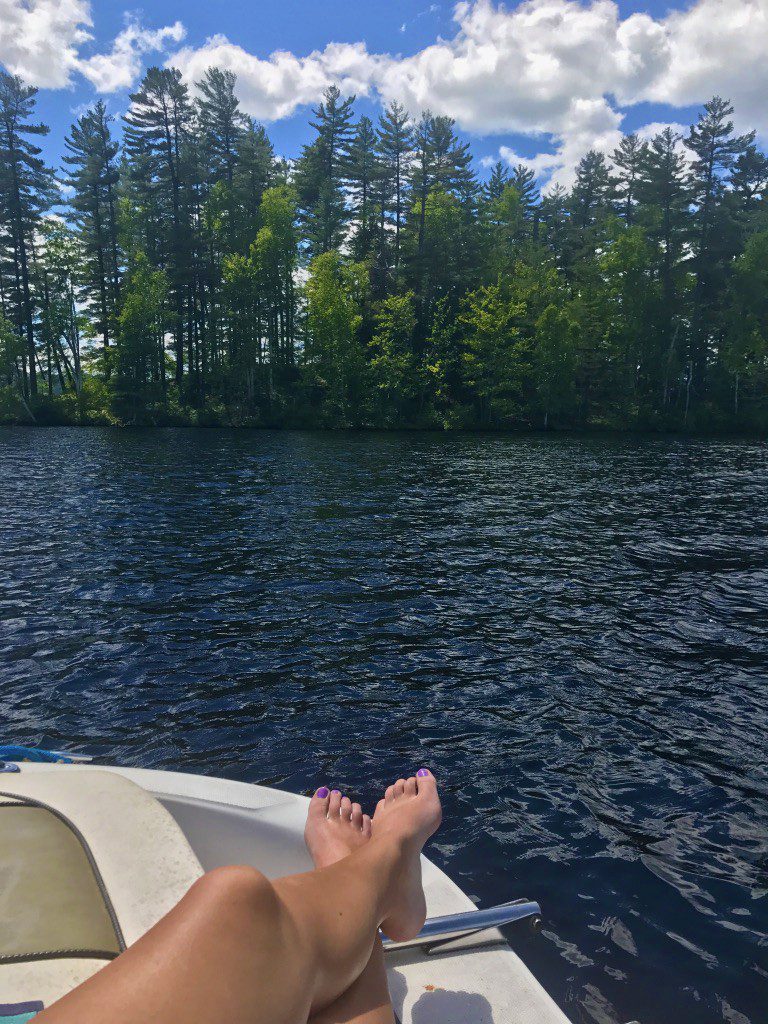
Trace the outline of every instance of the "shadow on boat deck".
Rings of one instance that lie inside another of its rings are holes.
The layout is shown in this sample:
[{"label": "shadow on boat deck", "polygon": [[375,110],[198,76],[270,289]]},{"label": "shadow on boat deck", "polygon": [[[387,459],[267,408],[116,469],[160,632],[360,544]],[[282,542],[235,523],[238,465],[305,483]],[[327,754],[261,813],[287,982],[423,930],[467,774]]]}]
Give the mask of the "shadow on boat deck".
[{"label": "shadow on boat deck", "polygon": [[[436,989],[422,993],[411,1008],[408,1024],[502,1024],[494,1019],[492,1007],[486,998],[476,993],[443,989]],[[407,990],[404,980],[398,971],[392,971],[389,978],[391,996],[398,1022],[403,1022],[403,1006]]]}]

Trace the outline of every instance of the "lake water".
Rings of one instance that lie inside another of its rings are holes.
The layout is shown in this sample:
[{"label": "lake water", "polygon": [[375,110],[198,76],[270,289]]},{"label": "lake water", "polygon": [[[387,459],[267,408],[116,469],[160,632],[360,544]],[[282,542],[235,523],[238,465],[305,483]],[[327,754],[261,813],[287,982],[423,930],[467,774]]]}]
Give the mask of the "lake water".
[{"label": "lake water", "polygon": [[680,440],[420,435],[362,435],[184,430],[133,431],[0,429],[0,731],[10,741],[77,748],[122,764],[200,771],[307,792],[328,782],[371,804],[386,783],[425,764],[442,779],[446,821],[430,855],[484,905],[525,895],[543,903],[544,934],[512,941],[574,1022],[765,1024],[768,1014],[768,776],[766,765],[768,649],[768,448],[761,444]]}]

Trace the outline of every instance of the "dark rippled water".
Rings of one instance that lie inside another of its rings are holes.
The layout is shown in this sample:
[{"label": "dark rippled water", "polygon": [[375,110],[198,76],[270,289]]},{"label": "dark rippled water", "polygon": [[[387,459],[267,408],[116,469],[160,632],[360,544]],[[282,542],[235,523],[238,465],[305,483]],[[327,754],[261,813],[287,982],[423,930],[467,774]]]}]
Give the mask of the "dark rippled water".
[{"label": "dark rippled water", "polygon": [[72,746],[121,763],[202,771],[304,791],[328,781],[370,801],[386,781],[427,763],[443,779],[447,821],[431,853],[470,894],[486,903],[524,895],[541,899],[548,920],[543,937],[515,940],[519,951],[575,1022],[764,1024],[768,1017],[768,776],[765,765],[768,654],[768,457],[764,444],[669,440],[347,435],[252,432],[4,429],[0,433],[0,668],[3,733],[17,742]]}]

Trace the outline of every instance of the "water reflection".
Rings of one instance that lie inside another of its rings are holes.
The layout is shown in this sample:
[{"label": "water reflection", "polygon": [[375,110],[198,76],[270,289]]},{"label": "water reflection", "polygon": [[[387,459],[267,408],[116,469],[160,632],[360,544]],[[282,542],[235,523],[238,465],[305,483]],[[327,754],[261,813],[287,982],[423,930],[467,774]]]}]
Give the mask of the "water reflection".
[{"label": "water reflection", "polygon": [[0,431],[0,650],[4,732],[21,742],[71,743],[123,763],[181,767],[304,790],[327,780],[370,802],[383,782],[425,762],[445,779],[447,822],[432,855],[474,896],[488,903],[528,895],[545,905],[545,936],[512,941],[575,1021],[762,1021],[766,990],[768,783],[765,760],[768,581],[768,483],[765,446],[746,443],[592,439],[13,429]]}]

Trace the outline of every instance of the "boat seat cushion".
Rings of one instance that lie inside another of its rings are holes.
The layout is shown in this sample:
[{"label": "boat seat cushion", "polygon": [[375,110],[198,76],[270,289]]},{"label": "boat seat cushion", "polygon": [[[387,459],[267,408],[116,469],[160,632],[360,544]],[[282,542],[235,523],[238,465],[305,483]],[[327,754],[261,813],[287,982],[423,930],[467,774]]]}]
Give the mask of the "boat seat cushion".
[{"label": "boat seat cushion", "polygon": [[116,773],[88,766],[23,766],[21,773],[0,778],[0,989],[4,1002],[42,999],[46,1005],[82,981],[142,935],[169,911],[204,872],[182,832],[170,814],[145,790]]},{"label": "boat seat cushion", "polygon": [[92,952],[111,958],[120,952],[118,936],[105,899],[86,853],[77,836],[65,822],[50,810],[18,802],[0,805],[0,961],[46,958],[75,951]]}]

